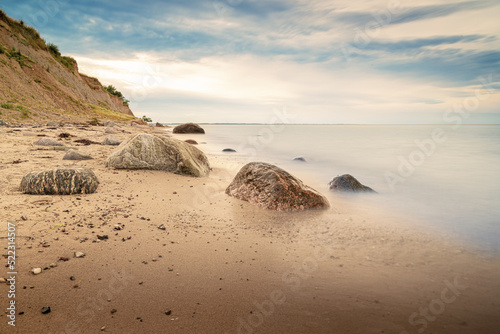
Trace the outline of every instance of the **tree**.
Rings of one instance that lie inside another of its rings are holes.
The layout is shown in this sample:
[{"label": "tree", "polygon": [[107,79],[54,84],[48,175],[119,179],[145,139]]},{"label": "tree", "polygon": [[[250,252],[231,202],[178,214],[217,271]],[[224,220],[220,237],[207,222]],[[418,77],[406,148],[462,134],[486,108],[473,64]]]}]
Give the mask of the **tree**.
[{"label": "tree", "polygon": [[143,121],[150,123],[152,122],[152,119],[144,115],[142,118]]}]

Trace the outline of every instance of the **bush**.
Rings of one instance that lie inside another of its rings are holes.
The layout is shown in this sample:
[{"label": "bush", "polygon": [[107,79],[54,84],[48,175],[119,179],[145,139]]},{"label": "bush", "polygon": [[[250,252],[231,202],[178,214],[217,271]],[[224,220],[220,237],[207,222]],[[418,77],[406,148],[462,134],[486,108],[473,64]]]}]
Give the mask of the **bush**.
[{"label": "bush", "polygon": [[47,46],[50,53],[56,58],[61,56],[61,54],[59,50],[58,46],[52,43],[48,43]]},{"label": "bush", "polygon": [[5,103],[2,103],[0,106],[5,109],[12,109],[15,107],[11,104]]},{"label": "bush", "polygon": [[111,94],[118,97],[123,98],[123,96],[121,92],[117,91],[115,87],[112,85],[107,85],[109,86],[104,86],[104,89],[110,93]]},{"label": "bush", "polygon": [[150,123],[152,122],[152,119],[144,115],[142,118],[143,121]]}]

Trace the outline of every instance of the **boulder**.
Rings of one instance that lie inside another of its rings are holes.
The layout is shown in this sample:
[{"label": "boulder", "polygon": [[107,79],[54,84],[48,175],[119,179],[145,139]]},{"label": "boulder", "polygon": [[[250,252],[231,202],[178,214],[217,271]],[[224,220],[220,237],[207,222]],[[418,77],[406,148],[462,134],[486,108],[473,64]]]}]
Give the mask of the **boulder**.
[{"label": "boulder", "polygon": [[331,191],[350,192],[376,192],[372,189],[362,184],[356,179],[352,176],[348,174],[343,174],[345,175],[338,176],[332,179],[328,184]]},{"label": "boulder", "polygon": [[263,208],[281,211],[292,211],[316,208],[329,208],[329,201],[322,195],[279,167],[267,163],[257,162],[253,162],[243,166],[225,192],[231,196],[246,201]]},{"label": "boulder", "polygon": [[156,127],[166,127],[164,125],[158,122],[156,123]]},{"label": "boulder", "polygon": [[45,146],[63,146],[65,145],[55,139],[49,138],[42,138],[40,139],[34,143],[34,145]]},{"label": "boulder", "polygon": [[204,153],[195,147],[182,141],[168,137],[149,134],[137,134],[124,142],[110,155],[106,161],[106,166],[113,167],[119,169],[139,169],[162,170],[178,174],[194,176],[199,177],[208,174],[210,169],[208,160]]},{"label": "boulder", "polygon": [[303,157],[300,156],[298,157],[293,158],[293,161],[307,162],[307,160]]},{"label": "boulder", "polygon": [[104,145],[118,146],[119,145],[123,142],[122,141],[116,137],[112,135],[107,135],[109,136],[106,136],[104,141],[101,143]]},{"label": "boulder", "polygon": [[130,124],[133,126],[136,125],[147,125],[149,124],[142,119],[134,119],[136,120],[132,120]]},{"label": "boulder", "polygon": [[190,139],[186,140],[185,141],[185,142],[193,145],[197,145],[198,143],[197,141]]},{"label": "boulder", "polygon": [[0,120],[0,126],[7,126],[9,125],[2,120]]},{"label": "boulder", "polygon": [[84,154],[72,149],[71,149],[64,155],[63,160],[79,160],[77,161],[85,160],[89,160],[94,159],[89,155]]},{"label": "boulder", "polygon": [[204,129],[199,126],[198,124],[190,123],[186,123],[181,125],[176,126],[173,130],[173,133],[184,134],[203,134],[205,133]]},{"label": "boulder", "polygon": [[231,148],[226,148],[222,150],[222,152],[226,152],[233,153],[237,151]]},{"label": "boulder", "polygon": [[107,121],[102,124],[106,127],[112,127],[116,126],[116,123],[112,121]]},{"label": "boulder", "polygon": [[60,126],[60,124],[55,122],[50,122],[45,126],[50,127],[56,127],[56,128]]},{"label": "boulder", "polygon": [[46,195],[65,195],[85,193],[93,193],[97,190],[99,182],[97,178],[91,169],[84,167],[73,167],[69,168],[62,168],[29,173],[24,176],[21,182],[20,191],[27,194]]}]

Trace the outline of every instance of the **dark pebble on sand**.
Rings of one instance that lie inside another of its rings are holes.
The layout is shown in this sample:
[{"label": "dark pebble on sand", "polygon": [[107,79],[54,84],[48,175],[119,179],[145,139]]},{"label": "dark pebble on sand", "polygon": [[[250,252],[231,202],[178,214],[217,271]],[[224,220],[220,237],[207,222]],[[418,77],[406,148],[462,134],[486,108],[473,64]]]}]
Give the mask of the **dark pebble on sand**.
[{"label": "dark pebble on sand", "polygon": [[70,276],[70,280],[74,281],[75,280],[77,279],[73,276]]},{"label": "dark pebble on sand", "polygon": [[171,315],[172,311],[170,310],[166,311],[165,312],[166,315]]},{"label": "dark pebble on sand", "polygon": [[47,314],[51,312],[51,308],[49,307],[43,307],[41,311],[42,314]]}]

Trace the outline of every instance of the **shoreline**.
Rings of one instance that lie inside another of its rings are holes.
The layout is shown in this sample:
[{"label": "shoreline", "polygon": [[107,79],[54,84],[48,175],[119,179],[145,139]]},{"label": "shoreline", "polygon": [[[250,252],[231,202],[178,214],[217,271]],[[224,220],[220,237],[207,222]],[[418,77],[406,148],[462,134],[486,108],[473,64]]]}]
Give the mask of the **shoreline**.
[{"label": "shoreline", "polygon": [[[18,228],[18,311],[25,313],[16,317],[17,327],[7,327],[7,317],[2,311],[0,329],[16,333],[36,332],[53,333],[104,332],[111,333],[163,332],[186,333],[314,333],[337,332],[366,333],[416,333],[425,326],[425,332],[454,333],[495,333],[500,325],[499,257],[475,251],[451,240],[440,238],[407,224],[397,222],[400,218],[384,212],[366,211],[339,195],[329,210],[291,213],[266,211],[225,195],[224,191],[241,162],[228,157],[207,155],[213,170],[207,177],[193,178],[157,171],[132,171],[107,169],[102,162],[115,147],[98,145],[80,146],[79,151],[90,154],[96,159],[78,162],[62,161],[63,151],[31,151],[35,136],[22,136],[30,129],[9,134],[0,133],[0,174],[2,206],[0,234],[5,235],[7,221],[16,221]],[[95,194],[64,196],[38,196],[21,194],[18,189],[21,177],[29,171],[69,165],[86,166],[94,170],[101,183]],[[100,141],[105,138],[103,126],[89,129],[63,128],[44,131],[48,137],[54,138],[61,132],[69,132],[77,137]],[[121,140],[138,132],[166,133],[165,129],[146,126],[121,126],[129,132],[116,134]],[[6,301],[7,284],[0,284],[2,309]],[[50,267],[37,276],[28,272],[35,267]],[[52,313],[40,314],[42,306],[51,306]],[[72,254],[77,251],[85,252],[85,258],[74,258]],[[108,240],[98,240],[96,234],[109,236]],[[6,239],[0,239],[0,245],[6,248]],[[122,227],[118,232],[112,228],[117,224]],[[68,257],[69,261],[57,261],[61,257]],[[24,162],[12,164],[18,158]],[[165,230],[157,229],[163,223]]]}]

